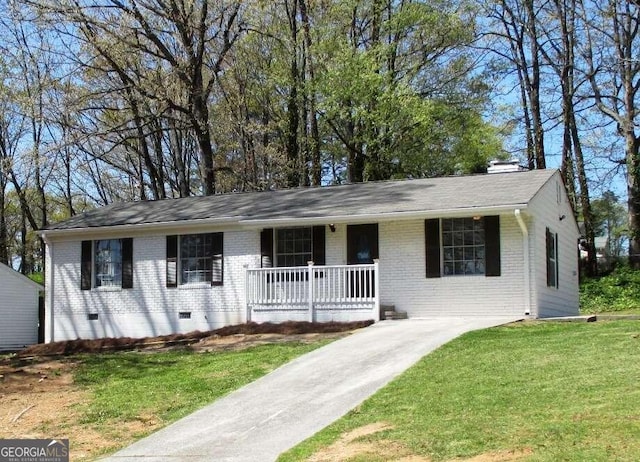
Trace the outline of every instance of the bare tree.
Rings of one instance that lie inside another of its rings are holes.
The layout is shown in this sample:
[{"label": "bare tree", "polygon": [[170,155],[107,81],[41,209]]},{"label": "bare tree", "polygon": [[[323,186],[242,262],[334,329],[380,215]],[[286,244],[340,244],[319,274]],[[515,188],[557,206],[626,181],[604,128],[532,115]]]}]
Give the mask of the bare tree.
[{"label": "bare tree", "polygon": [[[538,29],[540,36],[537,40],[541,44],[538,48],[546,66],[550,68],[557,78],[561,94],[561,113],[559,117],[563,132],[561,172],[577,218],[580,210],[584,227],[584,235],[587,245],[587,275],[594,277],[597,273],[597,260],[595,244],[594,219],[591,203],[583,150],[576,114],[579,110],[579,98],[578,92],[582,82],[575,78],[575,69],[579,64],[576,58],[576,44],[579,40],[578,31],[579,26],[576,9],[576,0],[553,0],[543,5],[538,14],[539,20]],[[580,191],[576,191],[576,177]]]},{"label": "bare tree", "polygon": [[617,127],[617,132],[624,141],[624,162],[626,169],[629,229],[629,255],[630,265],[640,270],[640,136],[637,131],[640,115],[638,98],[640,90],[640,61],[638,53],[640,46],[640,4],[622,0],[610,0],[606,2],[586,2],[579,0],[579,9],[586,31],[581,53],[586,65],[585,74],[591,86],[591,97],[600,113]]},{"label": "bare tree", "polygon": [[498,48],[493,49],[502,57],[506,59],[514,66],[517,73],[525,132],[527,161],[530,169],[546,169],[546,162],[544,142],[544,130],[541,99],[541,51],[538,21],[538,12],[539,6],[534,4],[534,0],[498,0],[491,3],[492,7],[490,14],[491,18],[498,21],[503,30],[492,32],[508,44],[508,52]]},{"label": "bare tree", "polygon": [[[110,0],[106,2],[83,2],[79,0],[52,1],[40,0],[31,2],[50,19],[73,24],[76,28],[67,29],[109,64],[122,84],[122,90],[131,92],[130,103],[142,98],[164,104],[168,109],[185,115],[198,143],[202,165],[202,179],[203,191],[207,196],[216,192],[215,150],[211,136],[210,99],[219,74],[224,69],[226,56],[242,32],[241,15],[241,2],[237,0],[192,2],[187,0],[175,0],[168,2],[157,0]],[[144,147],[147,143],[140,143],[143,162],[147,168],[153,166]],[[167,73],[166,79],[172,83],[165,87],[157,85],[157,73]],[[131,59],[142,61],[143,67],[131,66]],[[162,190],[156,185],[158,195],[162,196]],[[152,173],[152,183],[158,177]],[[93,62],[86,62],[90,70]]]}]

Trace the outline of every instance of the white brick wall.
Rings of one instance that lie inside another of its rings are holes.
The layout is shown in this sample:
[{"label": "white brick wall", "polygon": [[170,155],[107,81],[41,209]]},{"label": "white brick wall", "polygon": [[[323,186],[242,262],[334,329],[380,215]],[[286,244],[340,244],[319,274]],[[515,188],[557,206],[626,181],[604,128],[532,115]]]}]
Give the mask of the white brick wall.
[{"label": "white brick wall", "polygon": [[[166,288],[166,236],[135,237],[133,243],[134,288],[130,289],[96,288],[84,291],[80,289],[80,241],[56,242],[52,244],[55,263],[53,270],[54,340],[85,338],[132,336],[137,337],[200,330],[208,330],[245,321],[246,315],[244,299],[245,268],[259,266],[259,231],[231,231],[224,233],[224,282],[222,286],[180,286],[176,288]],[[179,312],[191,312],[191,319],[178,319]],[[89,313],[98,313],[98,320],[88,320]]]},{"label": "white brick wall", "polygon": [[326,265],[346,265],[346,224],[335,224],[335,232],[331,232],[329,226],[326,227]]},{"label": "white brick wall", "polygon": [[524,288],[524,277],[522,259],[522,234],[513,216],[500,216],[501,236],[501,277],[469,276],[454,276],[426,279],[425,256],[424,220],[388,222],[380,224],[380,254],[381,292],[382,304],[394,304],[397,310],[407,311],[410,317],[465,315],[510,315],[523,316],[525,311]]}]

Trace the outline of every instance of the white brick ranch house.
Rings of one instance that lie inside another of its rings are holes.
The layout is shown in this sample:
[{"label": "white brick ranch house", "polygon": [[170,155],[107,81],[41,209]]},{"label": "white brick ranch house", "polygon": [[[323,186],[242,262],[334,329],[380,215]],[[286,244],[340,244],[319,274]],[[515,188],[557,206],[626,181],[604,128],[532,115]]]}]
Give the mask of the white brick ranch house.
[{"label": "white brick ranch house", "polygon": [[506,315],[541,317],[578,314],[578,229],[558,170],[537,170],[531,171],[369,183],[114,204],[72,218],[40,231],[47,245],[46,280],[46,341],[113,336],[137,337],[209,329],[248,321],[379,319],[379,304],[392,304],[412,317],[464,315]]}]

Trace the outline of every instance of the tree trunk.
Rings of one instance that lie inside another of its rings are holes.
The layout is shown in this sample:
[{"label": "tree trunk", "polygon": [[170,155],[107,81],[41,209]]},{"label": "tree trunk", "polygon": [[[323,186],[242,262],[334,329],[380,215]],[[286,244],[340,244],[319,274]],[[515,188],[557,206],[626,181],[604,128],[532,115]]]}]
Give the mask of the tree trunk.
[{"label": "tree trunk", "polygon": [[6,221],[5,210],[5,193],[6,183],[3,172],[0,172],[1,177],[0,180],[0,263],[3,263],[9,265],[8,238],[8,233]]},{"label": "tree trunk", "polygon": [[21,209],[21,236],[20,259],[20,265],[19,269],[22,275],[26,275],[30,273],[30,269],[29,256],[27,249],[27,221],[25,211]]},{"label": "tree trunk", "polygon": [[209,127],[209,113],[206,100],[201,97],[196,97],[194,103],[194,129],[200,152],[201,159],[203,163],[202,168],[202,175],[204,194],[208,196],[215,194],[216,190],[215,182],[216,182],[214,162],[214,154]]},{"label": "tree trunk", "polygon": [[[574,146],[578,178],[580,189],[580,202],[582,211],[585,234],[584,236],[587,242],[588,247],[587,252],[587,266],[586,268],[588,276],[594,276],[598,274],[597,256],[595,244],[594,218],[591,206],[588,182],[585,170],[583,155],[579,139]],[[577,128],[574,132],[574,137],[578,139]]]},{"label": "tree trunk", "polygon": [[168,118],[169,130],[169,137],[174,170],[175,180],[179,197],[188,197],[190,194],[190,190],[189,181],[185,159],[186,144],[184,139],[186,135],[183,130],[181,130],[177,127],[175,117],[177,115],[170,111]]},{"label": "tree trunk", "polygon": [[286,142],[287,164],[287,186],[292,187],[301,186],[301,181],[299,155],[300,150],[298,141],[299,115],[298,95],[299,79],[297,52],[298,45],[297,42],[297,0],[293,1],[293,9],[289,8],[289,1],[287,0],[285,4],[289,21],[291,47],[290,68],[290,87],[287,99],[287,125]]},{"label": "tree trunk", "polygon": [[539,57],[540,55],[537,28],[536,10],[533,0],[525,0],[524,2],[527,12],[527,26],[526,30],[529,37],[531,64],[530,62],[531,74],[529,93],[533,126],[533,134],[535,151],[536,169],[546,169],[546,164],[544,146],[544,131],[542,119],[540,99],[540,68]]},{"label": "tree trunk", "polygon": [[627,131],[625,139],[625,145],[627,164],[627,182],[629,229],[629,262],[632,268],[636,269],[640,269],[640,166],[639,151],[640,139],[635,137],[632,129]]},{"label": "tree trunk", "polygon": [[[307,85],[306,90],[308,101],[308,121],[310,133],[309,146],[311,161],[311,173],[310,177],[312,185],[320,185],[322,180],[321,152],[320,148],[321,144],[316,109],[316,96],[312,85]],[[303,24],[304,36],[306,47],[306,55],[307,61],[306,65],[307,73],[307,84],[315,82],[315,74],[310,27],[307,5],[307,0],[299,0],[301,19]]]}]

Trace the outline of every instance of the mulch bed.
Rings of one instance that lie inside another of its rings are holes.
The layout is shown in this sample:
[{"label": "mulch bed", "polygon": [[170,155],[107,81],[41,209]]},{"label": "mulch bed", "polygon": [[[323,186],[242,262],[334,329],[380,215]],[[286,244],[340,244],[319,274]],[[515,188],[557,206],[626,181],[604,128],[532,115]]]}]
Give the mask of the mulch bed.
[{"label": "mulch bed", "polygon": [[203,332],[195,331],[184,334],[174,334],[154,337],[136,338],[123,337],[117,338],[107,338],[92,340],[81,339],[55,342],[30,346],[18,352],[17,357],[46,356],[61,356],[82,353],[94,353],[118,350],[128,350],[182,344],[188,345],[210,337],[221,337],[235,335],[275,334],[291,335],[315,333],[332,333],[345,332],[369,326],[374,322],[370,320],[344,323],[336,322],[317,323],[307,322],[259,323],[249,323],[224,327],[211,331]]}]

